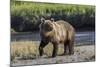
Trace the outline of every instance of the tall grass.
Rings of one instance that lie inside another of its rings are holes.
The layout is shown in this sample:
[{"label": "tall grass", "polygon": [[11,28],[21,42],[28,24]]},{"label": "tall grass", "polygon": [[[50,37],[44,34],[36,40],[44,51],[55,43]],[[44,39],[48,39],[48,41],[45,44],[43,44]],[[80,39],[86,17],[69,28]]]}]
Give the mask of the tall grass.
[{"label": "tall grass", "polygon": [[15,42],[11,43],[11,61],[12,61],[17,57],[19,57],[21,59],[30,59],[35,58],[38,53],[37,50],[37,46],[32,43],[34,42]]},{"label": "tall grass", "polygon": [[[19,42],[11,42],[11,60],[12,62],[17,59],[27,60],[29,59],[32,60],[30,59],[35,59],[39,57],[39,49],[38,51],[39,45],[34,42],[30,41],[21,41]],[[53,47],[51,43],[49,43],[44,49],[44,54],[42,55],[45,55],[47,57],[52,56]],[[61,46],[60,44],[58,54],[62,54],[64,51],[62,44]]]},{"label": "tall grass", "polygon": [[38,29],[38,25],[40,24],[40,19],[41,17],[45,17],[47,19],[52,17],[56,20],[63,19],[61,20],[69,21],[73,26],[78,27],[87,26],[85,25],[90,26],[94,26],[95,22],[95,6],[83,5],[79,5],[63,4],[47,3],[41,3],[25,2],[18,1],[14,1],[12,2],[11,3],[11,18],[12,28],[13,28],[18,31],[29,30],[34,30]]}]

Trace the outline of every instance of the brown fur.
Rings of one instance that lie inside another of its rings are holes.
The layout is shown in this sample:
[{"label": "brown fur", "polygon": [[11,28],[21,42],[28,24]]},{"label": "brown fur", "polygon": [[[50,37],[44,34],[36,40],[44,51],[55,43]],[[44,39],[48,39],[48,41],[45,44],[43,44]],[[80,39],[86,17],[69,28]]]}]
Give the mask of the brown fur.
[{"label": "brown fur", "polygon": [[50,41],[53,45],[54,49],[53,50],[52,57],[55,57],[57,54],[58,48],[58,44],[62,43],[63,45],[64,43],[64,54],[65,54],[68,52],[66,51],[68,47],[69,51],[69,54],[74,54],[74,40],[75,32],[73,27],[71,27],[73,26],[69,24],[69,23],[62,20],[61,20],[54,22],[54,20],[46,20],[42,18],[41,21],[42,23],[40,25],[40,30],[41,42],[39,48],[39,52],[41,57],[43,54],[43,49]]}]

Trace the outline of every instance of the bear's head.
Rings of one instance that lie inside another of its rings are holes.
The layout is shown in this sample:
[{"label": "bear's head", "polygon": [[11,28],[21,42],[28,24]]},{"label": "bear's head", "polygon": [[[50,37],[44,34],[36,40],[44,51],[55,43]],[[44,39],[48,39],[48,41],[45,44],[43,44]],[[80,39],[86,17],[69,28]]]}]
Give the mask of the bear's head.
[{"label": "bear's head", "polygon": [[53,30],[53,25],[54,19],[52,17],[50,20],[46,20],[43,18],[41,18],[41,22],[40,27],[39,25],[40,30],[47,32],[49,32]]}]

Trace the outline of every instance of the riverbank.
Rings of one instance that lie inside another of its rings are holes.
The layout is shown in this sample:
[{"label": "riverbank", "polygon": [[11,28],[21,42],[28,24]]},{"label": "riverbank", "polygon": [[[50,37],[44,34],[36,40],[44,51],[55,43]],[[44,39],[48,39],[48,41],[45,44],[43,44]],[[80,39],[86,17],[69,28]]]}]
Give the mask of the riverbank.
[{"label": "riverbank", "polygon": [[53,58],[50,58],[50,57],[52,53],[52,46],[50,44],[44,48],[44,53],[43,57],[40,58],[39,55],[38,50],[38,46],[40,45],[33,45],[37,43],[29,42],[31,43],[27,42],[22,43],[24,42],[17,42],[15,43],[11,43],[11,57],[13,60],[11,62],[11,66],[15,66],[26,65],[33,65],[44,64],[48,64],[63,63],[71,63],[76,62],[74,63],[79,62],[84,62],[95,61],[95,45],[90,44],[92,45],[90,45],[86,44],[88,45],[76,46],[75,45],[75,50],[73,51],[75,51],[74,55],[66,55],[60,56],[63,52],[63,47],[61,44],[59,47],[58,53],[57,57]]}]

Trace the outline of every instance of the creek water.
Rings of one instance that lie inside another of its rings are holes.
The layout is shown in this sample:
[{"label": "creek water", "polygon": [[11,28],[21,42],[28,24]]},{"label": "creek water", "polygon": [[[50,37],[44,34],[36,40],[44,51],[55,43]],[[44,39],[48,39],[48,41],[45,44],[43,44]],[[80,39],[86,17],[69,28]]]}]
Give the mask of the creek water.
[{"label": "creek water", "polygon": [[[95,44],[95,32],[93,31],[89,31],[87,32],[76,32],[75,37],[75,44],[78,44],[76,45],[80,44],[93,45]],[[21,33],[11,34],[11,42],[18,41],[34,41],[39,42],[41,39],[38,32],[33,32],[35,33]]]}]

